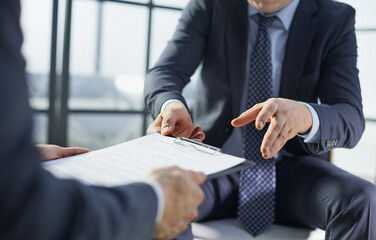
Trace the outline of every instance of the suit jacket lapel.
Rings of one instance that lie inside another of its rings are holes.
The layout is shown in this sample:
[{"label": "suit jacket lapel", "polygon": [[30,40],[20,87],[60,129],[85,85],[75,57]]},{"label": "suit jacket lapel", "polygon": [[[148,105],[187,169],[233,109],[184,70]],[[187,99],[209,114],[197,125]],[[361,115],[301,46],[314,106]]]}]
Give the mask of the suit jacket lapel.
[{"label": "suit jacket lapel", "polygon": [[306,58],[310,48],[313,37],[315,33],[315,23],[313,15],[318,9],[318,8],[314,0],[301,0],[291,24],[289,34],[286,45],[284,61],[282,69],[280,89],[280,97],[292,99],[296,99],[301,77],[303,73]]},{"label": "suit jacket lapel", "polygon": [[247,49],[248,33],[248,10],[247,1],[243,0],[228,0],[227,3],[226,39],[226,48],[227,58],[229,69],[228,68],[229,74],[228,75],[230,83],[232,98],[232,103],[233,113],[236,117],[239,113],[245,77],[245,69]]}]

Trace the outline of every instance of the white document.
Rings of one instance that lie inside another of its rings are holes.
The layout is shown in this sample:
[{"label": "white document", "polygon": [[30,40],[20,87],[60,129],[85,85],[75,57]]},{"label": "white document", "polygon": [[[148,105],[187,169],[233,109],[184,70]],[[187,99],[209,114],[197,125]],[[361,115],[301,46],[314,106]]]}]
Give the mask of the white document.
[{"label": "white document", "polygon": [[164,167],[175,165],[186,170],[201,171],[208,175],[217,173],[233,167],[243,163],[245,159],[239,158],[216,151],[205,146],[183,141],[178,138],[167,137],[163,136],[158,133],[154,133],[134,140],[110,147],[75,156],[65,158],[42,163],[43,167],[54,175],[59,178],[72,178],[89,185],[112,186],[121,185],[132,182],[139,181],[148,173],[154,169]]}]

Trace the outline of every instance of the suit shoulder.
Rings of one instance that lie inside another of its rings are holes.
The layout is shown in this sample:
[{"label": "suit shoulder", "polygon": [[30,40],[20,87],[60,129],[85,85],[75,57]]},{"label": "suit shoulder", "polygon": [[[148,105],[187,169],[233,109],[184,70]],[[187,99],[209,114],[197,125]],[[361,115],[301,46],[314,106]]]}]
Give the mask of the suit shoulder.
[{"label": "suit shoulder", "polygon": [[319,14],[324,16],[328,18],[338,18],[338,19],[343,21],[343,18],[346,18],[350,16],[355,16],[355,9],[351,6],[345,3],[331,0],[316,0],[319,10]]},{"label": "suit shoulder", "polygon": [[319,10],[315,13],[318,20],[319,26],[327,31],[341,31],[345,29],[349,30],[354,28],[355,22],[355,9],[349,5],[344,3],[331,0],[313,0],[311,1],[316,1],[317,6]]}]

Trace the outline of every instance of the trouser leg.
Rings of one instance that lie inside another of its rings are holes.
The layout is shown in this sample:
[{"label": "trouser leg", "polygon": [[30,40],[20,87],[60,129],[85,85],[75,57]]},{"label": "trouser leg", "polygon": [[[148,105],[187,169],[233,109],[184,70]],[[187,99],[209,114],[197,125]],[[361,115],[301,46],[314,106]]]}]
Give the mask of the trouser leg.
[{"label": "trouser leg", "polygon": [[[320,228],[326,230],[326,239],[376,239],[376,186],[349,173],[318,157],[303,157],[301,158],[287,158],[277,163],[276,209],[275,222],[279,224],[312,228]],[[237,207],[239,178],[237,173],[230,176],[207,182],[202,187],[206,195],[205,201],[199,208],[199,216],[197,221],[236,217]],[[193,239],[191,228],[176,237],[176,239]]]},{"label": "trouser leg", "polygon": [[376,211],[375,207],[376,201],[376,186],[343,170],[324,160],[316,157],[304,157],[299,159],[293,158],[287,158],[277,164],[276,213],[276,217],[275,222],[280,224],[296,226],[301,226],[313,228],[320,228],[326,230],[326,239],[376,239]]}]

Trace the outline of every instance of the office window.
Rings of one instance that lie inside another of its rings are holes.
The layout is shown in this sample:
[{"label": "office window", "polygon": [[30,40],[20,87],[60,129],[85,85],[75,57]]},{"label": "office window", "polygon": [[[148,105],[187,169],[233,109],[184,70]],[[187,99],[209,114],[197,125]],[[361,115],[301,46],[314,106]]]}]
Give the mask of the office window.
[{"label": "office window", "polygon": [[[49,106],[49,80],[50,58],[51,27],[52,5],[50,0],[36,0],[30,1],[26,0],[22,0],[22,9],[21,22],[24,38],[22,52],[27,62],[26,73],[30,96],[29,102],[36,112],[33,118],[34,124],[34,129],[33,136],[35,141],[43,143],[47,142],[48,117],[46,113],[47,113]],[[38,11],[34,11],[33,9],[38,9]]]},{"label": "office window", "polygon": [[145,76],[146,62],[147,28],[148,9],[144,6],[130,5],[119,3],[86,1],[76,0],[73,5],[71,48],[70,88],[69,109],[90,109],[143,110],[143,85]]},{"label": "office window", "polygon": [[68,140],[68,145],[73,146],[84,146],[92,150],[101,148],[113,145],[139,137],[143,126],[143,119],[142,115],[116,114],[83,114],[75,113],[69,115]]},{"label": "office window", "polygon": [[150,66],[153,66],[156,62],[164,49],[166,47],[167,43],[172,37],[177,25],[180,16],[180,12],[176,11],[171,11],[167,9],[155,9],[153,13],[152,24],[151,45],[151,49]]},{"label": "office window", "polygon": [[153,3],[157,5],[162,5],[166,6],[177,7],[184,8],[189,1],[190,0],[177,0],[179,1],[173,0],[153,0]]},{"label": "office window", "polygon": [[25,36],[23,51],[28,63],[27,76],[31,94],[30,102],[35,112],[34,121],[36,142],[47,142],[63,145],[77,145],[91,148],[92,150],[144,135],[148,126],[152,121],[143,104],[143,89],[146,72],[154,63],[172,35],[183,7],[187,4],[188,0],[171,1],[165,0],[132,0],[128,1],[98,0],[22,0],[22,25]]},{"label": "office window", "polygon": [[[98,25],[101,24],[98,17],[100,8],[100,3],[96,1],[86,1],[78,0],[73,2],[72,19],[70,64],[70,71],[71,75],[76,76],[88,77],[96,74],[96,65],[98,60],[96,55],[98,50],[97,48],[98,44]],[[71,79],[72,84],[76,82]],[[70,87],[74,89],[76,87]]]},{"label": "office window", "polygon": [[39,143],[46,143],[48,142],[47,138],[48,120],[48,115],[44,113],[35,113],[33,116],[34,127],[33,130],[33,138],[34,142]]}]

